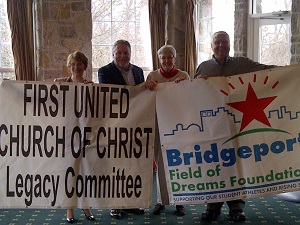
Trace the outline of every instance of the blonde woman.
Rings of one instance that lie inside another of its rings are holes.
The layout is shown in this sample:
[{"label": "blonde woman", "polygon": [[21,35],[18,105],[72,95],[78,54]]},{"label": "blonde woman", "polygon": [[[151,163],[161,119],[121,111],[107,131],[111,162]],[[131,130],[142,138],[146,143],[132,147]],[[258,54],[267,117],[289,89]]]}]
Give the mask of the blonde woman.
[{"label": "blonde woman", "polygon": [[[70,54],[67,59],[67,65],[70,69],[71,73],[71,77],[67,77],[57,78],[53,80],[56,82],[68,82],[83,83],[87,84],[88,83],[93,83],[93,82],[86,79],[83,76],[88,64],[88,59],[82,52],[78,51],[75,52]],[[75,221],[74,217],[74,213],[73,209],[67,209],[67,222],[72,223]],[[84,213],[86,218],[91,221],[95,220],[95,218],[92,214],[90,210],[91,209],[82,209]]]}]

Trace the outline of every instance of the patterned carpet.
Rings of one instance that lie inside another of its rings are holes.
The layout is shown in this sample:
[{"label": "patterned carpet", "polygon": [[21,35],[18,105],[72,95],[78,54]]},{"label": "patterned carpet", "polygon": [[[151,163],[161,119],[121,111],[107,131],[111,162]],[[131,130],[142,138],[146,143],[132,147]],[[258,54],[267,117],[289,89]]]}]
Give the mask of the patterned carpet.
[{"label": "patterned carpet", "polygon": [[[228,207],[224,205],[222,209],[222,213],[217,221],[209,222],[201,220],[201,214],[205,209],[205,205],[200,204],[198,205],[186,205],[187,213],[185,216],[181,217],[174,215],[175,206],[167,206],[163,213],[160,215],[152,215],[152,209],[146,209],[146,213],[143,215],[135,215],[124,213],[121,220],[112,219],[109,215],[109,210],[92,210],[96,220],[94,221],[87,221],[80,209],[75,209],[75,224],[83,224],[90,225],[94,224],[109,225],[173,225],[182,224],[186,225],[199,224],[235,224],[227,218],[228,211]],[[237,224],[269,225],[285,225],[300,224],[300,203],[289,202],[275,196],[270,196],[266,197],[256,198],[246,200],[245,212],[247,217],[246,222],[240,222]],[[62,209],[0,209],[0,225],[62,225],[69,224],[65,219],[66,210]],[[153,204],[154,206],[156,197],[154,194]],[[156,193],[155,188],[153,193]]]}]

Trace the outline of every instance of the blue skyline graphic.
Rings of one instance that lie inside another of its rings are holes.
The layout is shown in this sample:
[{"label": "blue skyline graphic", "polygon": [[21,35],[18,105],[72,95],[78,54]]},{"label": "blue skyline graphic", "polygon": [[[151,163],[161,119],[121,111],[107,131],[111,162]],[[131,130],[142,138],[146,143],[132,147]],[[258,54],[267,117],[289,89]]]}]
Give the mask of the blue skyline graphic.
[{"label": "blue skyline graphic", "polygon": [[[200,133],[205,131],[204,124],[205,117],[206,118],[217,117],[224,113],[228,116],[232,117],[234,124],[241,123],[241,121],[237,119],[236,115],[228,110],[227,107],[219,107],[216,109],[199,110],[200,118],[200,123],[192,123],[188,125],[185,126],[181,123],[176,124],[175,129],[171,130],[169,133],[165,133],[164,136],[172,136],[181,131],[187,131],[191,128],[195,126]],[[299,118],[300,111],[298,111],[294,113],[291,113],[293,112],[289,110],[288,111],[286,106],[280,106],[279,109],[275,109],[271,110],[266,113],[268,119],[281,119],[286,118],[290,120],[294,120]]]}]

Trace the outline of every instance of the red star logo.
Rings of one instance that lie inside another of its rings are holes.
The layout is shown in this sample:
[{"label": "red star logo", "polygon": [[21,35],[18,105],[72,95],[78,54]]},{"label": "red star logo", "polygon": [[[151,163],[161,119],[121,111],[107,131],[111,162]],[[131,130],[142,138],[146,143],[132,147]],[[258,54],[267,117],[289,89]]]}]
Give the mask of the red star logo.
[{"label": "red star logo", "polygon": [[240,130],[241,131],[250,123],[254,120],[256,120],[270,127],[272,127],[271,126],[264,112],[264,109],[278,96],[262,98],[257,98],[257,97],[250,83],[249,83],[248,87],[247,96],[245,101],[229,103],[226,104],[238,110],[243,113],[242,122]]}]

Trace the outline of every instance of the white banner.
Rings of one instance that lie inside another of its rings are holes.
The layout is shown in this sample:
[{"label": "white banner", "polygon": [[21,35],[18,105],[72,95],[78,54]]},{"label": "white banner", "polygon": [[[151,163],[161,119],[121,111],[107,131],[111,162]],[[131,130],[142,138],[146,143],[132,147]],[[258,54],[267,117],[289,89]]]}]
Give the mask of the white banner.
[{"label": "white banner", "polygon": [[299,146],[300,138],[300,103],[299,99],[300,65],[294,65],[242,75],[203,79],[196,79],[192,81],[183,81],[178,84],[172,83],[166,83],[158,86],[157,95],[157,111],[165,173],[170,204],[178,204],[216,202],[262,196],[299,190],[300,184],[300,150]]},{"label": "white banner", "polygon": [[1,107],[0,122],[0,166],[1,170],[0,207],[10,208],[23,207],[46,208],[70,208],[74,207],[87,208],[123,208],[150,207],[152,199],[152,178],[155,106],[155,93],[143,88],[93,84],[89,85],[69,83],[54,83],[7,81],[2,81],[0,85],[0,103]]}]

